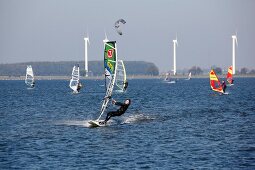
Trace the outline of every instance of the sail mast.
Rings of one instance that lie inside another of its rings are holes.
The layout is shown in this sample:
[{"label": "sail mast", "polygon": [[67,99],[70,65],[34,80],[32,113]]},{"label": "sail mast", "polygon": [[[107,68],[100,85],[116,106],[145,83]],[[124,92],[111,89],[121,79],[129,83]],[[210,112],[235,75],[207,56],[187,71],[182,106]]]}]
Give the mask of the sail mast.
[{"label": "sail mast", "polygon": [[[105,49],[106,43],[110,40],[108,40],[106,32],[105,33],[105,39],[103,40],[104,50],[104,63],[105,61]],[[107,87],[106,78],[106,73],[105,75],[105,91],[107,91]],[[104,67],[104,69],[105,69],[105,68]]]}]

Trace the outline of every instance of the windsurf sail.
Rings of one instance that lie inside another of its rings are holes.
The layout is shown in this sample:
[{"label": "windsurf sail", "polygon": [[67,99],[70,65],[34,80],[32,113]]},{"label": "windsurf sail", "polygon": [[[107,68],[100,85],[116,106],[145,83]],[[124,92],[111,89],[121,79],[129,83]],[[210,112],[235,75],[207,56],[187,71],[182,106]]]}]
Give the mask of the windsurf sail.
[{"label": "windsurf sail", "polygon": [[170,73],[166,73],[165,76],[164,81],[170,81]]},{"label": "windsurf sail", "polygon": [[69,86],[73,91],[75,93],[77,93],[80,85],[79,79],[80,79],[79,69],[79,65],[77,64],[75,65],[74,66],[72,72],[72,77],[70,81]]},{"label": "windsurf sail", "polygon": [[116,41],[104,41],[104,63],[105,79],[105,83],[106,91],[102,106],[100,112],[100,114],[97,120],[97,121],[100,119],[104,112],[106,108],[111,97],[115,82],[116,77],[117,63],[117,46]]},{"label": "windsurf sail", "polygon": [[170,73],[166,73],[165,75],[164,82],[169,83],[176,83],[176,80],[172,78],[171,79],[171,74]]},{"label": "windsurf sail", "polygon": [[215,72],[213,71],[215,70],[211,70],[209,75],[210,77],[210,85],[212,90],[218,92],[223,93],[223,89],[219,79],[218,78]]},{"label": "windsurf sail", "polygon": [[188,80],[192,79],[191,78],[191,71],[188,76]]},{"label": "windsurf sail", "polygon": [[191,78],[191,71],[188,75],[188,78],[184,80],[190,80]]},{"label": "windsurf sail", "polygon": [[124,89],[126,82],[127,84],[126,73],[125,66],[123,60],[118,60],[117,64],[116,75],[116,85],[119,89],[120,90],[125,91],[125,87]]},{"label": "windsurf sail", "polygon": [[232,67],[231,65],[228,69],[227,77],[225,78],[227,78],[227,82],[230,84],[233,84],[233,72]]},{"label": "windsurf sail", "polygon": [[30,87],[34,87],[35,83],[34,79],[34,75],[33,70],[31,65],[27,65],[26,74],[25,83]]}]

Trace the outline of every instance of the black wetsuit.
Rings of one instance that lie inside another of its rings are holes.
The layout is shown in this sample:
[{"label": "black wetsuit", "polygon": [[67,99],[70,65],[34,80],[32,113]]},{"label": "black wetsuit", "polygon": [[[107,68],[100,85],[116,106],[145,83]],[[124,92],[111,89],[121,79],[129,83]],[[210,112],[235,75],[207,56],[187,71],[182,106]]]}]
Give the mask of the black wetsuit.
[{"label": "black wetsuit", "polygon": [[126,90],[128,86],[128,82],[125,82],[124,85],[124,92]]},{"label": "black wetsuit", "polygon": [[77,89],[78,93],[79,92],[82,86],[79,82]]},{"label": "black wetsuit", "polygon": [[222,88],[224,93],[225,93],[226,85],[225,81],[223,84],[222,82]]},{"label": "black wetsuit", "polygon": [[116,111],[114,111],[108,112],[106,117],[105,122],[106,123],[111,117],[120,116],[125,113],[125,112],[128,108],[130,104],[130,100],[129,103],[129,104],[122,103],[120,102],[116,102],[115,105],[120,106],[122,106]]}]

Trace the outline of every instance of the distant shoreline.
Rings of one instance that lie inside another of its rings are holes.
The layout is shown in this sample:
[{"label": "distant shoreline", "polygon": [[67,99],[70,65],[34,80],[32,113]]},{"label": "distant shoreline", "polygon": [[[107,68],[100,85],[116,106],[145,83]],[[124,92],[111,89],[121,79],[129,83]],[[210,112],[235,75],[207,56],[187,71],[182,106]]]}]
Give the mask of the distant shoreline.
[{"label": "distant shoreline", "polygon": [[[72,78],[69,76],[35,76],[35,80],[68,80]],[[165,77],[162,75],[157,76],[141,75],[128,75],[127,78],[128,80],[133,79],[162,79]],[[0,80],[25,80],[25,76],[0,76]],[[97,76],[85,77],[81,76],[80,79],[83,80],[101,80],[105,78],[102,76]],[[255,78],[255,75],[253,74],[251,75],[236,75],[233,77],[244,78]],[[178,76],[173,76],[170,78],[185,79],[187,78],[187,75],[176,75]],[[209,76],[207,75],[198,75],[196,76],[192,76],[192,78],[208,78],[209,80]],[[225,75],[222,75],[218,77],[221,78],[225,78]]]}]

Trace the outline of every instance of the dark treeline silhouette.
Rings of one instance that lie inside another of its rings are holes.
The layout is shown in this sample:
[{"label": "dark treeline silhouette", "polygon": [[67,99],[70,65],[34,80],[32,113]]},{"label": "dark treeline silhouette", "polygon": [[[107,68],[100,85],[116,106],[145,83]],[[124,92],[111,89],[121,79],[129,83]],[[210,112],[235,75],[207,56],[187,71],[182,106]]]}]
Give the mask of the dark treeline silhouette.
[{"label": "dark treeline silhouette", "polygon": [[240,73],[238,70],[238,73],[242,75],[249,74],[255,74],[255,70],[253,69],[249,70],[248,68],[244,67],[240,69]]},{"label": "dark treeline silhouette", "polygon": [[[255,70],[254,69],[250,70],[248,68],[244,67],[239,70],[236,70],[236,74],[239,75],[254,74],[255,72]],[[228,74],[227,73],[228,70],[227,69],[223,71],[224,70],[220,67],[216,66],[212,66],[211,70],[212,69],[214,69],[215,73],[218,75]]]},{"label": "dark treeline silhouette", "polygon": [[188,70],[188,74],[190,71],[192,75],[199,75],[203,74],[203,72],[201,68],[196,66],[194,66]]},{"label": "dark treeline silhouette", "polygon": [[[80,66],[80,72],[81,76],[84,76],[85,71],[84,70],[84,61],[62,61],[60,62],[28,62],[24,63],[6,64],[0,64],[0,76],[24,76],[25,74],[26,69],[27,65],[32,65],[33,69],[35,75],[40,76],[70,76],[73,68],[74,64],[79,64]],[[141,61],[124,61],[124,62],[126,69],[127,75],[159,75],[159,70],[155,64],[153,63]],[[89,70],[91,75],[98,76],[102,75],[104,72],[103,61],[89,61]]]}]

